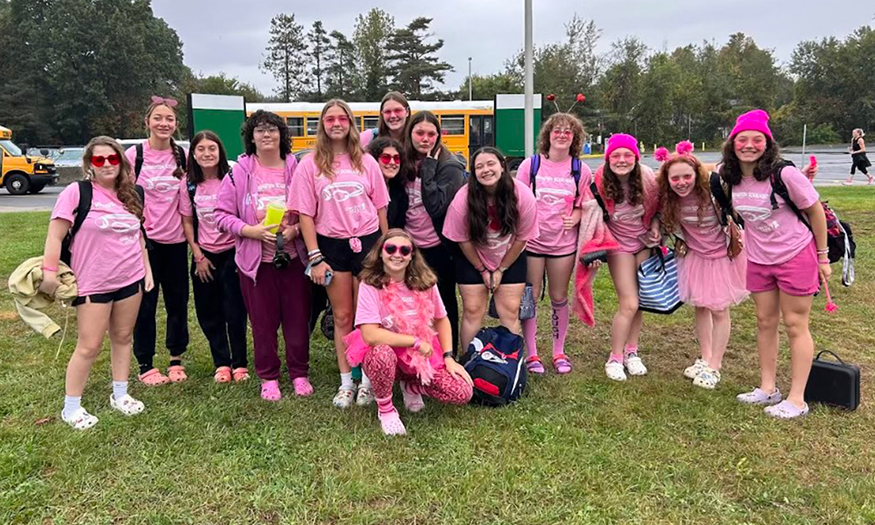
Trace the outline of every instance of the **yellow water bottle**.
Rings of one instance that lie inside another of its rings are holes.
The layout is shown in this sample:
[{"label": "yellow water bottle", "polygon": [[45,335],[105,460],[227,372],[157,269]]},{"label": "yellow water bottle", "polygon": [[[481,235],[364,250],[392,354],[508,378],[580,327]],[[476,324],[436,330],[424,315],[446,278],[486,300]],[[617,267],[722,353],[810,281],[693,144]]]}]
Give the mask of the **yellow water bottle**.
[{"label": "yellow water bottle", "polygon": [[274,226],[269,230],[274,234],[276,233],[286,211],[284,203],[277,201],[272,201],[267,204],[265,219],[264,219],[263,224],[267,226]]}]

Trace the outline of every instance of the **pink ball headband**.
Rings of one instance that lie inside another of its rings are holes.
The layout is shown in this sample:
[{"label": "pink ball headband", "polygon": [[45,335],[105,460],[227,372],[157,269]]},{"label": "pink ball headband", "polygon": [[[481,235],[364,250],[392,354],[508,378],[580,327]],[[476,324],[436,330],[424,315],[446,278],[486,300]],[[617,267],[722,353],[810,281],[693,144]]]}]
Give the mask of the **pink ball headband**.
[{"label": "pink ball headband", "polygon": [[[692,142],[685,140],[676,144],[675,149],[675,155],[678,156],[691,155],[694,150],[694,146]],[[664,147],[659,147],[654,153],[654,159],[659,162],[663,163],[671,158],[671,155],[668,149]]]}]

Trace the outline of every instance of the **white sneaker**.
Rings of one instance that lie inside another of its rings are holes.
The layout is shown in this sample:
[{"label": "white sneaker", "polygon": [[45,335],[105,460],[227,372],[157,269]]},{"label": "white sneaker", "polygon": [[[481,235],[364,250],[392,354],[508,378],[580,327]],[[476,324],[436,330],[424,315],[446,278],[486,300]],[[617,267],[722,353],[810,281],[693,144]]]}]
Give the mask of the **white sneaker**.
[{"label": "white sneaker", "polygon": [[368,406],[374,402],[374,396],[372,390],[368,387],[360,383],[357,389],[356,401],[355,401],[358,406]]},{"label": "white sneaker", "polygon": [[720,372],[707,366],[706,368],[700,371],[693,381],[693,385],[707,389],[714,389],[721,380]]},{"label": "white sneaker", "polygon": [[605,371],[608,378],[617,381],[625,381],[627,378],[625,373],[623,364],[616,361],[608,361],[605,365]]},{"label": "white sneaker", "polygon": [[114,395],[110,395],[110,406],[121,413],[126,416],[132,416],[140,413],[144,411],[145,407],[144,403],[127,394],[118,400],[115,399]]},{"label": "white sneaker", "polygon": [[624,364],[629,374],[635,376],[642,376],[647,374],[647,369],[640,358],[637,354],[629,354],[624,357]]},{"label": "white sneaker", "polygon": [[343,409],[347,409],[352,405],[355,396],[353,390],[340,387],[337,393],[333,399],[333,405],[338,408]]},{"label": "white sneaker", "polygon": [[85,409],[80,407],[67,417],[62,410],[61,416],[62,420],[77,430],[85,430],[89,429],[97,424],[98,418],[88,413]]},{"label": "white sneaker", "polygon": [[685,369],[683,373],[683,376],[689,379],[693,379],[703,370],[708,366],[706,362],[700,358],[697,358],[693,364]]}]

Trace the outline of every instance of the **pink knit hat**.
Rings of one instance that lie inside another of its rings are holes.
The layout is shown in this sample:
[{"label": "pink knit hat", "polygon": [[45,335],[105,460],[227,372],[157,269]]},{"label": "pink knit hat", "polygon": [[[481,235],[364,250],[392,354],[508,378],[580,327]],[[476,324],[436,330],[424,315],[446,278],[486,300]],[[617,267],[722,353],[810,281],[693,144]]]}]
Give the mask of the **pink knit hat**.
[{"label": "pink knit hat", "polygon": [[637,139],[629,134],[615,134],[609,137],[607,147],[605,151],[605,160],[608,160],[612,152],[617,149],[624,148],[631,150],[635,154],[636,159],[640,160],[640,154],[637,143]]},{"label": "pink knit hat", "polygon": [[733,137],[739,133],[745,131],[757,131],[762,133],[767,136],[770,140],[774,141],[773,136],[768,126],[769,116],[766,111],[760,109],[756,109],[742,114],[738,117],[735,125],[730,134],[730,137]]}]

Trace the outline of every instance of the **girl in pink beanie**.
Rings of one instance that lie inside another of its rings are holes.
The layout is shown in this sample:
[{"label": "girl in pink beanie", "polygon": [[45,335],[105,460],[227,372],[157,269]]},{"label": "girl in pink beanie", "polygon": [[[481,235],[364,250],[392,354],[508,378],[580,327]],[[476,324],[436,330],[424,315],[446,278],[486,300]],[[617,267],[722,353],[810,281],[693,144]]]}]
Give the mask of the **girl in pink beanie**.
[{"label": "girl in pink beanie", "polygon": [[[766,406],[765,413],[784,420],[808,414],[808,406],[804,401],[804,392],[812,362],[814,346],[809,329],[809,318],[813,294],[819,289],[819,280],[826,282],[831,274],[827,253],[826,222],[818,194],[805,174],[782,160],[778,147],[768,127],[768,114],[760,109],[740,115],[730,136],[723,145],[723,159],[720,174],[727,187],[734,214],[740,216],[745,226],[745,249],[748,260],[746,285],[756,306],[757,326],[757,342],[760,364],[760,383],[758,387],[736,397],[742,403]],[[789,394],[785,400],[775,384],[779,337],[778,326],[782,317],[790,341],[791,361],[791,384]],[[780,178],[791,200],[786,201],[774,192],[774,185]]]},{"label": "girl in pink beanie", "polygon": [[608,229],[619,248],[608,252],[607,260],[609,269],[619,300],[619,308],[612,321],[612,349],[605,367],[606,374],[611,380],[626,381],[626,371],[631,375],[645,375],[647,370],[638,354],[638,341],[641,327],[642,315],[638,308],[637,267],[650,255],[650,248],[658,245],[661,239],[659,220],[655,217],[659,207],[658,185],[653,171],[640,163],[640,155],[635,137],[624,134],[615,134],[609,140],[605,155],[605,163],[596,170],[595,179],[598,196],[587,194],[589,198],[599,198],[604,204],[604,214]]}]

